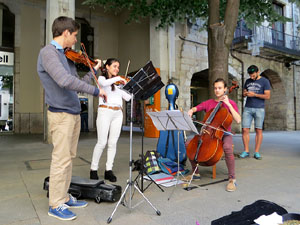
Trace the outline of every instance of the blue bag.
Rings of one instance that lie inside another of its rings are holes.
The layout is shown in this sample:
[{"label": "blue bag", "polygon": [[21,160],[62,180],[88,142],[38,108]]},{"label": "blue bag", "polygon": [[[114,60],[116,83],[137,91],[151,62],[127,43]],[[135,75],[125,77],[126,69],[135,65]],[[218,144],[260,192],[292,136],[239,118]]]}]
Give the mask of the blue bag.
[{"label": "blue bag", "polygon": [[[170,130],[166,131],[160,131],[160,134],[157,145],[157,151],[162,157],[171,159],[172,160],[176,162],[177,162],[178,158],[179,157],[179,161],[181,163],[185,164],[187,157],[186,153],[186,149],[184,140],[183,133],[182,131],[173,130]],[[178,157],[178,132],[180,132],[179,137],[179,155]]]},{"label": "blue bag", "polygon": [[[161,157],[157,159],[158,163],[158,164],[163,172],[172,175],[176,175],[178,170],[178,166],[177,162],[175,162],[168,158],[163,158]],[[189,170],[185,170],[183,165],[181,164],[179,164],[179,170],[182,174],[186,174],[188,171]]]}]

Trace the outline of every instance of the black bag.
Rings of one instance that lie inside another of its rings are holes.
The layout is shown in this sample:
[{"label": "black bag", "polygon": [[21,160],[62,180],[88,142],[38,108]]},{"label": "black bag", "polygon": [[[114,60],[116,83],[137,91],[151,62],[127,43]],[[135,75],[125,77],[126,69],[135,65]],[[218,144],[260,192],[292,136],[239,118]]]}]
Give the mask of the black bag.
[{"label": "black bag", "polygon": [[211,225],[250,225],[257,224],[253,221],[262,215],[269,215],[275,212],[280,215],[286,214],[287,212],[284,208],[272,202],[270,202],[266,200],[257,200],[257,201],[253,203],[242,208],[242,210],[236,212],[232,212],[231,214],[218,219],[211,222]]},{"label": "black bag", "polygon": [[[99,203],[103,201],[111,202],[115,202],[119,200],[121,196],[122,188],[121,186],[117,185],[107,184],[102,180],[93,180],[76,176],[72,176],[71,183],[68,192],[78,199],[93,199],[96,201],[95,202]],[[49,177],[44,178],[44,184],[43,189],[48,191],[47,192],[47,198],[49,195]]]}]

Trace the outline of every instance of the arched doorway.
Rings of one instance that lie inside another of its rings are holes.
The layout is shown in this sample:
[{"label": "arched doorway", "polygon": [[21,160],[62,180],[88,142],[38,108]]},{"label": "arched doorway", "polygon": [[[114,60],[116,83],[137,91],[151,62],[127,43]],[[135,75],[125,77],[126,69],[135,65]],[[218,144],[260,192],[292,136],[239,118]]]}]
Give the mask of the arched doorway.
[{"label": "arched doorway", "polygon": [[287,120],[286,116],[287,112],[287,108],[286,91],[283,84],[281,79],[278,73],[270,69],[267,69],[261,73],[262,76],[267,78],[270,82],[271,86],[271,97],[270,99],[265,101],[265,112],[264,129],[267,130],[286,130],[287,128]]},{"label": "arched doorway", "polygon": [[[191,103],[191,107],[193,107],[204,101],[208,99],[209,95],[208,92],[209,92],[208,88],[209,84],[208,75],[208,69],[198,72],[194,73],[191,80],[191,84],[190,88],[191,92],[191,100],[190,98]],[[203,112],[198,112],[194,114],[194,119],[201,120],[203,120],[205,113]]]}]

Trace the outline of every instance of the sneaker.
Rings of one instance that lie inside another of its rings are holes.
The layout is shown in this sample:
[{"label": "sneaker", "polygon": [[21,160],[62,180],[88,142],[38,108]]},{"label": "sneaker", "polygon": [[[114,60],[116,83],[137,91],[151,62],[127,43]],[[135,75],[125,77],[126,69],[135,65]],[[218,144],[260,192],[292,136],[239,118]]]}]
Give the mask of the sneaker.
[{"label": "sneaker", "polygon": [[75,213],[74,213],[67,209],[69,208],[66,204],[62,204],[56,208],[49,207],[48,215],[56,218],[62,220],[73,220],[77,217]]},{"label": "sneaker", "polygon": [[71,208],[83,208],[87,206],[88,204],[87,202],[82,200],[78,200],[70,194],[69,195],[69,201],[64,204]]},{"label": "sneaker", "polygon": [[259,152],[257,152],[254,154],[254,158],[258,160],[261,160],[262,158]]},{"label": "sneaker", "polygon": [[239,158],[244,158],[249,157],[249,152],[243,151],[239,156]]},{"label": "sneaker", "polygon": [[229,181],[226,188],[226,191],[231,192],[235,191],[236,189],[236,179],[229,179]]},{"label": "sneaker", "polygon": [[90,179],[97,180],[99,179],[96,169],[94,172],[94,170],[90,170]]},{"label": "sneaker", "polygon": [[110,181],[111,182],[116,182],[117,180],[117,178],[114,174],[112,170],[108,170],[110,171],[105,171],[104,178],[105,179]]}]

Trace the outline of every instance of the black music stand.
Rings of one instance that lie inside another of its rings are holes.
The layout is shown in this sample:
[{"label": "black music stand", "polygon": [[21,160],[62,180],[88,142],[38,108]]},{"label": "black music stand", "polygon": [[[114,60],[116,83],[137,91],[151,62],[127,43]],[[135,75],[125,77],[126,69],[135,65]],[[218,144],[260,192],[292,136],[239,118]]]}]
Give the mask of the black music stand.
[{"label": "black music stand", "polygon": [[[131,93],[135,93],[135,99],[138,100],[145,100],[152,96],[164,86],[160,76],[158,76],[157,72],[154,67],[151,61],[148,62],[148,63],[135,74],[131,81],[126,84],[123,88],[125,90]],[[144,162],[143,141],[143,136],[142,138],[142,143],[141,158],[142,170],[144,170]],[[141,191],[144,192],[143,180],[143,176],[142,175],[141,183]],[[158,185],[148,176],[152,182],[154,182],[163,192],[163,189]],[[136,182],[141,174],[139,171],[139,174],[135,179]],[[142,120],[143,122],[143,117]]]},{"label": "black music stand", "polygon": [[[136,178],[134,180],[136,183],[139,189],[143,192],[153,183],[163,192],[165,191],[160,187],[160,185],[155,182],[147,172],[145,168],[144,153],[143,147],[144,147],[144,111],[143,102],[142,104],[141,110],[142,116],[142,122],[141,126],[142,132],[142,141],[141,145],[142,145],[140,157],[141,157],[141,167]],[[144,174],[147,176],[150,181],[150,182],[144,189],[144,183],[143,185],[144,178]],[[141,180],[141,184],[139,187],[138,181],[139,177]]]},{"label": "black music stand", "polygon": [[[133,98],[140,100],[145,100],[157,92],[160,88],[165,85],[161,82],[161,78],[158,75],[150,60],[144,67],[139,70],[123,88],[127,92],[131,93],[131,111],[130,122],[130,149],[129,172],[129,180],[127,181],[127,185],[112,213],[110,217],[108,218],[107,223],[111,223],[113,215],[122,201],[122,205],[126,206],[130,209],[135,208],[131,206],[132,192],[132,187],[137,190],[148,203],[155,211],[157,215],[161,216],[161,212],[152,205],[152,204],[141,191],[132,180],[132,166],[133,162],[132,157],[132,137],[133,123],[132,125],[133,117],[132,119],[133,111]],[[129,189],[129,203],[127,206],[124,201],[125,195]]]},{"label": "black music stand", "polygon": [[169,201],[178,183],[179,179],[179,175],[183,176],[184,177],[180,171],[179,162],[179,155],[180,151],[179,146],[179,135],[181,131],[192,131],[198,134],[198,132],[191,118],[187,113],[188,112],[182,112],[179,110],[164,110],[166,111],[154,112],[147,112],[151,118],[153,122],[153,123],[158,130],[177,130],[178,136],[178,153],[177,162],[178,166],[177,175],[176,179],[177,179],[176,183],[173,190],[168,199]]}]

